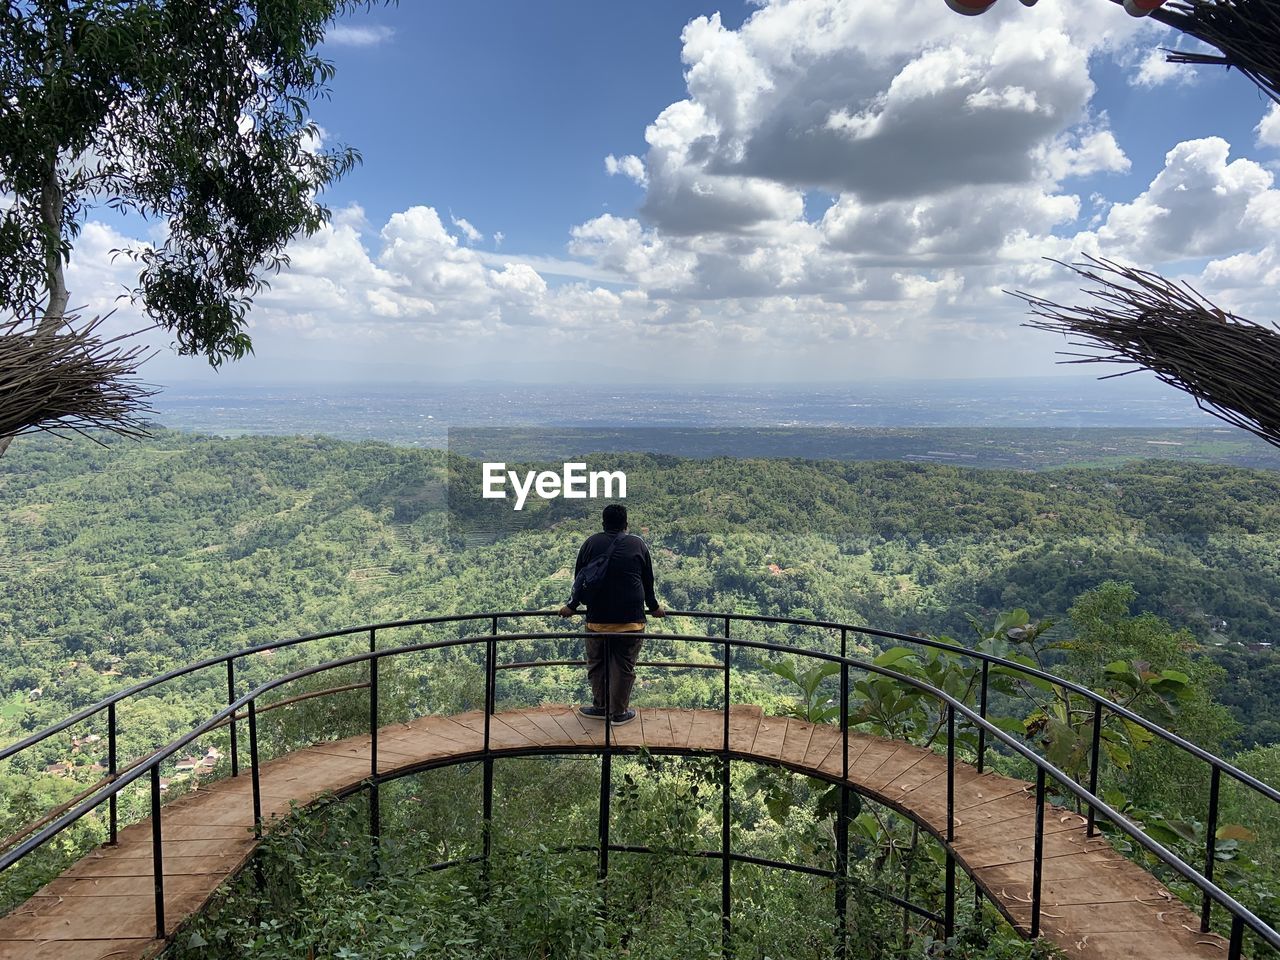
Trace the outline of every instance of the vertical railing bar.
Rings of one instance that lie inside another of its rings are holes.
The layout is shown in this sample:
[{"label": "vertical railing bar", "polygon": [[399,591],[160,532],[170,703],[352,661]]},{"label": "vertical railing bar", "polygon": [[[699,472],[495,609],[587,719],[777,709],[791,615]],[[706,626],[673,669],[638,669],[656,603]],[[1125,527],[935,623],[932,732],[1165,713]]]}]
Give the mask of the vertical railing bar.
[{"label": "vertical railing bar", "polygon": [[489,877],[489,870],[492,842],[492,832],[494,763],[492,755],[486,754],[483,763],[482,856],[482,880],[485,886],[486,896]]},{"label": "vertical railing bar", "polygon": [[1228,960],[1241,960],[1243,944],[1244,922],[1242,917],[1238,916],[1233,916],[1231,931]]},{"label": "vertical railing bar", "polygon": [[487,757],[490,751],[491,731],[491,717],[496,709],[496,645],[497,617],[492,617],[491,622],[491,629],[490,638],[486,643],[485,698],[484,721],[484,751]]},{"label": "vertical railing bar", "polygon": [[[110,781],[114,784],[117,774],[117,728],[116,705],[114,701],[108,705],[108,770]],[[112,793],[109,800],[109,845],[116,845],[118,838],[118,818],[117,793]]]},{"label": "vertical railing bar", "polygon": [[955,817],[954,813],[955,799],[955,709],[953,704],[947,704],[947,788],[946,861],[944,915],[944,938],[949,939],[955,935],[955,860],[951,846],[955,839]]},{"label": "vertical railing bar", "polygon": [[946,795],[947,811],[946,838],[948,845],[955,840],[955,818],[954,814],[955,794],[955,713],[953,705],[948,704],[947,711],[947,776]]},{"label": "vertical railing bar", "polygon": [[371,780],[369,787],[369,811],[372,871],[376,876],[380,870],[380,824],[381,820],[380,787],[378,780]]},{"label": "vertical railing bar", "polygon": [[722,803],[721,844],[722,875],[721,880],[722,940],[722,955],[727,958],[731,955],[732,922],[731,917],[731,896],[732,862],[730,856],[731,838],[730,831],[731,815],[730,792],[730,774],[731,770],[729,721],[730,717],[730,682],[732,658],[730,636],[730,619],[726,616],[724,620],[724,711],[723,754],[721,770]]},{"label": "vertical railing bar", "polygon": [[950,940],[955,934],[955,902],[956,880],[956,861],[949,847],[946,852],[944,915],[944,939]]},{"label": "vertical railing bar", "polygon": [[[1102,703],[1099,699],[1095,704],[1093,718],[1090,771],[1089,791],[1092,796],[1097,797],[1099,775],[1102,716]],[[1091,802],[1088,806],[1087,829],[1087,837],[1092,838],[1096,831],[1095,825],[1096,811],[1094,806]]]},{"label": "vertical railing bar", "polygon": [[374,655],[369,658],[369,675],[370,781],[368,798],[369,810],[369,827],[371,844],[372,872],[378,874],[380,867],[381,806],[380,801],[378,744],[379,746],[379,667],[380,657],[376,655],[376,634],[371,628],[369,640],[370,653]]},{"label": "vertical railing bar", "polygon": [[254,829],[255,837],[260,839],[262,835],[262,824],[258,745],[256,715],[256,699],[250,699],[248,703],[248,718],[250,745],[251,779]]},{"label": "vertical railing bar", "polygon": [[[1214,872],[1221,769],[1215,763],[1212,767],[1208,819],[1206,824],[1205,857],[1206,857],[1204,875],[1206,880],[1212,881]],[[1208,932],[1210,928],[1212,901],[1209,893],[1205,892],[1203,897],[1200,932]]]},{"label": "vertical railing bar", "polygon": [[[988,699],[989,661],[984,659],[982,663],[979,715],[984,721],[987,717]],[[986,730],[984,726],[978,725],[977,770],[980,774],[985,771]]]},{"label": "vertical railing bar", "polygon": [[370,758],[370,777],[376,779],[379,774],[378,756],[379,704],[379,656],[372,656],[369,661],[369,681],[370,685],[369,710],[370,744],[371,749]]},{"label": "vertical railing bar", "polygon": [[[989,694],[989,660],[983,659],[982,663],[979,714],[984,721],[987,717]],[[985,726],[978,724],[977,769],[979,775],[985,771],[986,731]],[[976,915],[981,911],[982,891],[975,878],[973,883],[974,891],[974,909]]]},{"label": "vertical railing bar", "polygon": [[723,751],[727,756],[730,746],[729,726],[730,706],[730,665],[731,657],[729,640],[730,636],[730,622],[727,616],[724,620],[724,663],[723,694],[724,725],[723,730]]},{"label": "vertical railing bar", "polygon": [[[238,777],[239,772],[237,724],[236,712],[232,711],[229,721],[230,751],[231,771],[232,777]],[[232,704],[236,701],[235,684],[234,657],[227,659],[227,677],[228,705]]]},{"label": "vertical railing bar", "polygon": [[163,861],[159,764],[154,762],[150,769],[151,795],[152,842],[154,905],[157,940],[166,938],[164,904]]},{"label": "vertical railing bar", "polygon": [[910,913],[905,905],[910,903],[911,897],[912,875],[915,862],[919,830],[918,825],[913,823],[911,845],[909,849],[909,855],[904,872],[904,880],[903,893],[901,898],[904,904],[902,917],[901,938],[900,946],[902,951],[906,951],[910,921]]},{"label": "vertical railing bar", "polygon": [[842,776],[839,818],[836,833],[836,868],[835,887],[836,929],[836,956],[842,960],[847,956],[848,836],[848,825],[850,800],[848,783],[849,771],[848,681],[849,677],[847,658],[847,629],[842,628],[840,644],[841,655],[839,704],[842,746]]},{"label": "vertical railing bar", "polygon": [[598,880],[602,886],[602,901],[604,897],[603,885],[607,878],[609,862],[609,824],[611,812],[610,786],[611,782],[611,747],[612,709],[610,677],[610,657],[612,652],[609,647],[610,638],[606,636],[599,639],[604,656],[604,702],[605,706],[604,731],[604,749],[602,754],[599,811],[598,837],[599,843],[598,866]]},{"label": "vertical railing bar", "polygon": [[1040,923],[1042,878],[1043,866],[1044,828],[1046,782],[1045,768],[1037,766],[1036,797],[1036,812],[1033,869],[1031,900],[1031,939],[1039,937]]},{"label": "vertical railing bar", "polygon": [[489,638],[486,643],[485,696],[483,748],[482,848],[482,879],[487,896],[492,845],[493,790],[494,782],[494,760],[491,750],[491,717],[495,710],[496,690],[496,637],[499,619],[495,616],[490,618],[491,629]]}]

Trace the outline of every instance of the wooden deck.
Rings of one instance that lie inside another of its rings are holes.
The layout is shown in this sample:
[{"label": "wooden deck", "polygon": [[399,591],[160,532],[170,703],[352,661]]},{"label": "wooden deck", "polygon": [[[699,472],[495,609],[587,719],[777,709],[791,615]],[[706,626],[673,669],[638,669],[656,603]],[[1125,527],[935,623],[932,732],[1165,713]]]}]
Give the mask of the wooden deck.
[{"label": "wooden deck", "polygon": [[[1222,958],[1227,948],[1223,938],[1198,933],[1198,919],[1151,876],[1110,849],[1106,841],[1086,839],[1083,819],[1064,810],[1049,808],[1045,822],[1042,934],[1075,958]],[[118,846],[98,848],[0,921],[0,960],[117,960],[154,956],[165,944],[154,937],[151,828],[148,820],[121,830]],[[200,910],[219,886],[245,863],[253,851],[250,777],[220,780],[164,806],[162,814],[167,933]],[[960,765],[955,776],[957,829],[954,852],[991,899],[1025,933],[1029,928],[1035,797],[1028,784]],[[859,791],[911,816],[937,835],[945,832],[946,798],[945,757],[899,742],[855,734],[849,738],[849,782]],[[303,749],[263,764],[260,777],[264,818],[288,815],[291,800],[304,804],[320,795],[348,788],[370,775],[370,738],[356,737]],[[800,772],[838,778],[841,771],[840,732],[832,726],[762,715],[757,707],[733,707],[729,742],[734,757],[776,762]],[[474,754],[482,749],[484,719],[480,713],[425,718],[380,730],[379,773],[389,773],[436,759]],[[570,707],[548,706],[497,714],[492,720],[492,745],[496,752],[531,748],[599,747],[604,725],[581,719]],[[722,712],[705,710],[643,709],[637,721],[615,730],[615,744],[663,750],[719,751],[723,744]]]}]

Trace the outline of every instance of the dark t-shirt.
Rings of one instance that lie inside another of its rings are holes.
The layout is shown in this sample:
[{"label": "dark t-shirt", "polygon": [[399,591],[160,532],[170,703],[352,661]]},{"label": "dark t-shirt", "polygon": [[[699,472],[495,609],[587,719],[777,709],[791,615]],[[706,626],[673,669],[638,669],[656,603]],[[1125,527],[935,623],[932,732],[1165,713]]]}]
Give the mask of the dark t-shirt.
[{"label": "dark t-shirt", "polygon": [[[654,578],[650,553],[644,541],[634,534],[623,533],[611,559],[604,578],[596,592],[596,601],[588,607],[586,618],[588,623],[639,623],[645,621],[645,612],[659,609],[654,590]],[[616,535],[608,532],[600,532],[589,537],[580,549],[574,569],[575,576],[594,558],[607,552]],[[570,608],[577,610],[577,603],[571,603]]]}]

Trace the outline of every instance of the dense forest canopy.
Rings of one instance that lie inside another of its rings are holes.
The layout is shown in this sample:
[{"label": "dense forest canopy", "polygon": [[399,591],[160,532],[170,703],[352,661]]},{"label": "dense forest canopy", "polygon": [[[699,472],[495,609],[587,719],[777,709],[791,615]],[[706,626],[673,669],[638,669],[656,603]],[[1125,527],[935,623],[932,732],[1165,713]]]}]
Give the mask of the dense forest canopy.
[{"label": "dense forest canopy", "polygon": [[[610,456],[608,467],[626,471],[633,528],[650,540],[664,605],[835,620],[934,636],[1034,659],[1274,781],[1280,738],[1280,663],[1271,652],[1280,568],[1280,473],[1236,467],[1161,461],[1028,472],[889,461],[851,462],[630,454]],[[11,742],[124,685],[209,654],[326,629],[454,611],[553,609],[566,598],[579,541],[598,527],[599,501],[532,500],[511,534],[493,529],[474,490],[447,492],[448,480],[479,475],[478,464],[442,452],[310,437],[217,439],[162,431],[147,443],[31,440],[0,463],[0,742]],[[583,958],[629,950],[659,960],[688,955],[661,945],[719,941],[719,918],[713,900],[694,911],[662,912],[662,903],[705,900],[709,874],[693,860],[665,857],[635,868],[611,895],[626,899],[635,922],[601,922],[592,871],[553,852],[596,816],[590,768],[564,779],[568,767],[593,760],[524,760],[499,764],[504,912],[486,908],[474,871],[421,875],[425,864],[477,850],[474,769],[409,778],[390,792],[386,844],[397,866],[369,870],[359,797],[291,826],[262,856],[274,897],[262,904],[247,873],[175,945],[175,955],[288,957],[309,951],[396,956],[475,956],[475,942],[453,934],[483,924],[495,960],[530,950]],[[1191,861],[1204,850],[1205,766],[1116,723],[1106,734],[1102,796]],[[735,763],[732,778],[735,842],[764,855],[827,863],[835,811],[827,786],[801,776]],[[735,895],[755,920],[734,926],[749,955],[830,956],[827,880],[735,869]],[[14,831],[102,775],[104,729],[100,718],[52,738],[0,768],[0,834]],[[625,760],[614,787],[636,798],[634,835],[714,844],[718,831],[707,761]],[[1272,916],[1280,834],[1262,800],[1226,785],[1217,878],[1261,916]],[[893,886],[912,862],[912,897],[939,908],[942,861],[909,820],[860,801],[853,824],[856,884]],[[477,652],[465,651],[383,664],[381,722],[477,708],[484,696]],[[225,704],[225,677],[218,670],[169,683],[120,705],[120,757],[134,758],[181,734]],[[314,677],[314,688],[349,683],[354,688],[264,715],[259,730],[267,756],[367,727],[368,700],[359,668]],[[992,717],[1079,777],[1088,711],[1060,689],[1043,704],[997,684]],[[831,676],[808,694],[796,680],[804,664],[743,655],[735,665],[732,698],[778,714],[831,720]],[[851,688],[851,722],[864,731],[937,747],[937,706],[904,688]],[[105,836],[96,813],[0,880],[0,910],[21,900]],[[933,656],[858,638],[853,650],[973,699],[976,667],[964,657]],[[715,706],[719,675],[700,670],[652,671],[639,678],[637,704]],[[583,694],[580,667],[504,672],[497,695],[506,703],[566,702]],[[954,957],[1038,956],[967,895]],[[301,665],[364,649],[364,635],[240,659],[240,690]],[[856,947],[868,956],[893,956],[909,931],[882,899],[857,895]],[[164,768],[170,797],[227,772],[228,736],[217,730],[196,754]],[[760,627],[754,636],[831,649],[831,633]],[[713,659],[697,642],[650,642],[658,658]],[[459,636],[476,626],[396,631],[383,645]],[[121,796],[123,822],[146,816],[146,790]],[[1153,861],[1144,864],[1190,903],[1196,893]],[[530,641],[512,656],[545,659],[555,641]],[[1029,776],[1008,755],[988,759],[1008,775]],[[705,625],[675,618],[662,627],[688,636]],[[380,917],[376,943],[349,933]],[[540,822],[521,808],[556,812]],[[552,657],[577,655],[566,640]]]},{"label": "dense forest canopy", "polygon": [[[0,664],[0,733],[8,738],[129,682],[202,655],[285,636],[428,613],[554,607],[563,601],[577,544],[598,525],[594,501],[549,501],[529,510],[528,529],[495,543],[455,549],[441,491],[446,466],[443,452],[313,438],[214,439],[164,432],[147,443],[30,440],[0,464]],[[1101,470],[1067,469],[1033,473],[892,462],[839,463],[792,460],[695,460],[627,453],[612,460],[632,478],[628,500],[636,528],[654,547],[661,599],[669,606],[811,616],[910,632],[966,634],[969,614],[983,618],[1017,607],[1060,618],[1079,594],[1107,580],[1129,582],[1138,594],[1134,609],[1166,618],[1230,667],[1234,682],[1225,696],[1243,722],[1245,744],[1278,739],[1280,712],[1273,715],[1280,670],[1270,651],[1280,604],[1280,474],[1221,466],[1150,461]]]}]

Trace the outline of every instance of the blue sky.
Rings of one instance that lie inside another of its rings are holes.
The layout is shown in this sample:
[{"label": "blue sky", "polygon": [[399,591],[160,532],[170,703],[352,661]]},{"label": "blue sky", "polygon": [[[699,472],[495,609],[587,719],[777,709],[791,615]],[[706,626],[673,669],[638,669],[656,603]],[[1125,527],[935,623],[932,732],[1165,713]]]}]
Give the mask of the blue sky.
[{"label": "blue sky", "polygon": [[[984,17],[958,17],[939,0],[880,6],[835,0],[789,0],[733,5],[664,1],[625,5],[571,0],[493,0],[451,4],[406,1],[350,17],[332,31],[323,51],[337,66],[332,98],[314,106],[327,144],[354,144],[365,162],[324,197],[335,213],[333,227],[292,245],[293,266],[253,310],[256,356],[216,376],[234,382],[491,378],[495,379],[802,380],[1055,373],[1053,337],[1021,329],[1018,303],[1000,292],[1014,287],[1070,298],[1076,284],[1042,259],[1093,252],[1186,278],[1229,307],[1269,321],[1280,271],[1280,194],[1272,180],[1280,149],[1280,118],[1245,79],[1217,68],[1167,67],[1156,48],[1182,42],[1172,30],[1133,20],[1109,0],[1046,1],[1032,8],[1002,0]],[[72,287],[94,309],[109,307],[126,277],[103,254],[146,230],[98,216],[77,250]],[[149,372],[159,382],[211,378],[200,363],[161,351]],[[137,322],[124,308],[115,323]]]},{"label": "blue sky", "polygon": [[[547,2],[425,3],[418,1],[348,19],[353,26],[394,30],[389,41],[366,47],[328,43],[325,54],[339,66],[332,100],[316,110],[333,137],[358,146],[367,162],[329,194],[333,204],[359,202],[377,223],[414,201],[456,210],[488,233],[502,229],[508,246],[525,251],[563,256],[568,228],[605,210],[632,211],[641,195],[635,185],[606,175],[603,156],[642,152],[644,128],[663,108],[685,94],[679,61],[681,28],[692,18],[718,10],[710,3],[603,4],[578,0]],[[750,12],[744,3],[723,15],[739,23]]]},{"label": "blue sky", "polygon": [[[324,54],[338,65],[333,101],[317,106],[316,115],[335,139],[359,147],[366,162],[327,195],[331,204],[360,203],[376,223],[411,203],[427,203],[466,217],[486,233],[503,230],[508,248],[563,257],[569,228],[602,212],[633,215],[643,193],[633,183],[605,174],[603,156],[643,153],[645,128],[667,105],[685,96],[679,34],[689,20],[719,12],[726,27],[737,27],[756,10],[756,5],[654,1],[641,4],[602,4],[595,0],[487,0],[471,3],[406,2],[346,19],[350,27],[391,35],[370,46],[328,43]],[[1132,171],[1071,180],[1080,192],[1139,193],[1174,142],[1215,135],[1249,146],[1267,103],[1245,79],[1219,69],[1183,67],[1197,82],[1152,89],[1128,83],[1133,71],[1100,56],[1091,68],[1098,87],[1095,108],[1108,112],[1118,141],[1133,162]],[[1124,12],[1103,0],[1084,2],[1084,10],[1123,22]],[[958,32],[969,24],[936,2],[938,19],[953,19]],[[1176,34],[1152,31],[1151,49],[1176,41]]]}]

